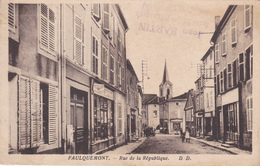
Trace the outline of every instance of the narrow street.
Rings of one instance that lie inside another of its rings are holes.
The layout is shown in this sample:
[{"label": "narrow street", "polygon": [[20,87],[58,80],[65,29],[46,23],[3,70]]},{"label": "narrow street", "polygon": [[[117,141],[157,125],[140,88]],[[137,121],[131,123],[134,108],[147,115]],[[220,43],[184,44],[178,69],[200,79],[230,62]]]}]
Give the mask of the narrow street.
[{"label": "narrow street", "polygon": [[148,137],[146,141],[131,153],[136,154],[230,154],[230,153],[204,144],[196,140],[192,139],[191,138],[190,143],[186,143],[186,142],[182,143],[180,136],[161,134],[156,134],[156,136],[152,137]]}]

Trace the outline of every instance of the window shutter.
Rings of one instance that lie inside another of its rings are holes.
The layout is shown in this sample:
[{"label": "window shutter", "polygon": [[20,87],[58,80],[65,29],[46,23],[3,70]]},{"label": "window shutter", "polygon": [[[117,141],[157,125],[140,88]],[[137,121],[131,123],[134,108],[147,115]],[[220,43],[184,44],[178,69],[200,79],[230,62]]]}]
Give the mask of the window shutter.
[{"label": "window shutter", "polygon": [[74,51],[74,57],[77,63],[81,65],[83,64],[82,61],[83,51],[83,47],[84,49],[82,42],[83,44],[83,23],[81,19],[76,15],[75,14],[74,23],[74,35],[75,43],[74,41],[75,46]]},{"label": "window shutter", "polygon": [[104,4],[103,20],[103,29],[108,32],[109,32],[109,5],[108,4]]},{"label": "window shutter", "polygon": [[51,52],[55,52],[55,16],[54,12],[50,9],[49,10],[49,49]]},{"label": "window shutter", "polygon": [[92,8],[93,12],[92,10],[94,16],[98,18],[99,18],[99,4],[93,4],[93,10]]},{"label": "window shutter", "polygon": [[29,78],[21,76],[19,80],[19,109],[18,113],[19,121],[18,129],[19,135],[19,149],[29,148],[31,143],[31,125],[30,121],[31,117],[30,108],[30,82]]},{"label": "window shutter", "polygon": [[13,32],[15,33],[15,4],[11,3],[9,3],[8,6],[8,21],[9,29]]},{"label": "window shutter", "polygon": [[48,10],[47,5],[43,4],[41,4],[41,9],[40,24],[40,45],[42,49],[48,50],[48,18],[47,20],[48,16]]},{"label": "window shutter", "polygon": [[49,86],[49,144],[52,144],[56,142],[57,138],[57,127],[56,129],[57,123],[57,114],[58,106],[57,108],[58,96],[58,88],[56,86],[50,85]]},{"label": "window shutter", "polygon": [[42,118],[40,106],[40,82],[36,80],[31,80],[30,84],[31,86],[31,147],[35,147],[39,146],[39,145],[41,138],[41,128]]}]

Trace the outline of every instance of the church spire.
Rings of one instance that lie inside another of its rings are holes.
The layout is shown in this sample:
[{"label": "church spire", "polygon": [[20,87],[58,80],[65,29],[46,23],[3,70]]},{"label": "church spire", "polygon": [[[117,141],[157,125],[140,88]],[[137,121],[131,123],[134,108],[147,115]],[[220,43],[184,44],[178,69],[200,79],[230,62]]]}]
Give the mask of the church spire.
[{"label": "church spire", "polygon": [[166,58],[165,61],[165,65],[163,75],[162,84],[163,84],[167,81],[169,81],[169,77],[167,68],[166,63]]}]

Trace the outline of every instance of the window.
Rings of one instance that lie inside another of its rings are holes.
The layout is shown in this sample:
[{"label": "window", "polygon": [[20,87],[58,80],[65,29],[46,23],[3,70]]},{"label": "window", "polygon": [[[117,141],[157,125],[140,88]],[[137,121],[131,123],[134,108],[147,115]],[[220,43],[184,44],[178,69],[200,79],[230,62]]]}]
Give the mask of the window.
[{"label": "window", "polygon": [[245,57],[245,72],[246,80],[250,79],[251,77],[252,79],[253,73],[252,75],[253,69],[252,71],[253,65],[253,46],[251,46],[246,50]]},{"label": "window", "polygon": [[122,87],[121,83],[122,79],[121,80],[122,73],[121,75],[122,69],[121,70],[122,66],[122,57],[120,56],[118,56],[117,67],[117,83],[118,87]]},{"label": "window", "polygon": [[135,111],[131,111],[131,133],[135,133],[136,131],[136,118]]},{"label": "window", "polygon": [[246,99],[246,104],[247,110],[246,114],[247,112],[247,129],[248,131],[252,131],[252,123],[253,125],[252,119],[253,121],[252,116],[253,106],[253,102],[252,97],[250,97]]},{"label": "window", "polygon": [[251,6],[249,5],[245,5],[245,9],[244,18],[245,19],[244,24],[245,31],[247,31],[251,26]]},{"label": "window", "polygon": [[237,61],[236,59],[233,63],[233,86],[236,86],[237,84]]},{"label": "window", "polygon": [[114,64],[114,57],[111,53],[110,56],[110,82],[113,86],[114,82],[114,67],[115,69]]},{"label": "window", "polygon": [[153,111],[153,117],[156,118],[157,118],[157,111]]},{"label": "window", "polygon": [[220,73],[220,93],[223,93],[224,91],[224,76],[222,75],[224,75],[222,70]]},{"label": "window", "polygon": [[42,83],[36,80],[21,76],[19,80],[19,113],[18,111],[19,118],[18,122],[19,126],[18,128],[19,138],[18,145],[19,143],[19,149],[38,147],[42,142],[46,144],[52,144],[56,143],[57,139],[57,114],[58,88],[54,85]]},{"label": "window", "polygon": [[244,56],[242,52],[240,55],[239,53],[239,79],[240,81],[244,81]]},{"label": "window", "polygon": [[228,118],[227,131],[236,132],[237,132],[237,104],[235,103],[233,104],[231,104],[227,106],[228,116]]},{"label": "window", "polygon": [[220,80],[220,75],[218,73],[216,83],[217,84],[216,87],[217,85],[216,94],[219,95],[220,93],[220,89],[221,85]]},{"label": "window", "polygon": [[116,43],[115,44],[116,40],[116,36],[115,32],[116,34],[115,29],[115,18],[111,12],[111,21],[110,22],[111,26],[109,27],[113,27],[112,28],[109,33],[109,34],[112,39],[112,44],[115,45]]},{"label": "window", "polygon": [[122,116],[123,118],[122,113],[122,107],[121,103],[118,103],[118,133],[122,134],[121,133],[123,132],[122,127],[123,129],[122,124],[123,126],[122,121]]},{"label": "window", "polygon": [[206,94],[207,106],[208,108],[209,106],[209,96],[207,92]]},{"label": "window", "polygon": [[117,46],[119,54],[122,55],[122,38],[121,40],[122,35],[120,30],[118,27],[118,35],[117,40],[118,38],[117,42]]},{"label": "window", "polygon": [[108,57],[107,53],[108,54],[107,48],[105,48],[104,44],[102,47],[102,66],[101,70],[102,68],[101,77],[102,78],[106,80],[107,80],[108,66],[108,62],[107,64],[108,59],[107,61]]},{"label": "window", "polygon": [[210,106],[213,106],[213,91],[210,91]]},{"label": "window", "polygon": [[15,4],[11,3],[9,3],[8,6],[8,20],[9,30],[13,32],[14,34],[15,32],[15,20],[16,22],[15,17],[15,13],[16,15],[15,10]]},{"label": "window", "polygon": [[228,81],[227,79],[228,83],[228,88],[231,88],[232,86],[232,65],[230,64],[228,64]]},{"label": "window", "polygon": [[204,108],[203,105],[203,95],[201,93],[200,98],[200,108],[203,109]]},{"label": "window", "polygon": [[213,70],[212,65],[210,65],[210,70],[209,68],[210,72],[209,70],[210,74],[209,78],[212,78],[212,74]]},{"label": "window", "polygon": [[223,75],[224,73],[224,91],[228,90],[227,89],[227,68],[225,68],[224,71]]},{"label": "window", "polygon": [[124,66],[125,65],[121,64],[121,84],[122,90],[125,90],[125,75]]},{"label": "window", "polygon": [[226,37],[226,33],[223,33],[222,36],[222,56],[226,55],[227,53],[227,46]]},{"label": "window", "polygon": [[110,26],[109,19],[110,19],[109,16],[109,4],[104,4],[103,19],[103,28],[106,33],[110,32],[109,31],[109,24]]},{"label": "window", "polygon": [[215,47],[215,62],[218,63],[219,63],[219,44],[216,44]]},{"label": "window", "polygon": [[108,138],[108,136],[112,136],[114,134],[113,131],[114,126],[113,115],[114,114],[113,107],[113,103],[110,101],[106,99],[95,95],[94,98],[94,134],[95,140],[99,140]]},{"label": "window", "polygon": [[98,22],[100,18],[100,4],[98,4],[94,3],[96,4],[92,4],[92,14],[96,19]]},{"label": "window", "polygon": [[233,45],[237,43],[237,34],[236,23],[236,19],[232,19],[234,20],[231,20],[231,44]]},{"label": "window", "polygon": [[96,74],[98,75],[98,43],[97,39],[93,36],[92,47],[92,61],[93,59],[92,66],[92,71]]},{"label": "window", "polygon": [[55,17],[55,12],[45,4],[41,4],[40,7],[40,48],[46,51],[51,54],[55,55],[55,50],[56,50],[55,46],[56,42],[55,43],[56,37],[56,32],[55,34],[56,29],[55,22],[56,15]]},{"label": "window", "polygon": [[84,24],[82,19],[75,13],[74,22],[74,59],[78,65],[84,65]]}]

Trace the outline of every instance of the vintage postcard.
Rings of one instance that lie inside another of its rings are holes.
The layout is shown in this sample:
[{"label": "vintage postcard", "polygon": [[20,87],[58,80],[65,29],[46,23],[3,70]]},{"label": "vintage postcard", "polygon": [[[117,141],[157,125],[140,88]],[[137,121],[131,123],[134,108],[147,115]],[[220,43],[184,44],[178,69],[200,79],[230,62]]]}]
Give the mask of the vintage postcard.
[{"label": "vintage postcard", "polygon": [[1,1],[0,25],[1,29],[1,83],[1,138],[0,163],[8,165],[143,165],[259,165],[259,92],[259,44],[260,8],[259,1],[204,1],[136,0],[134,1]]}]

